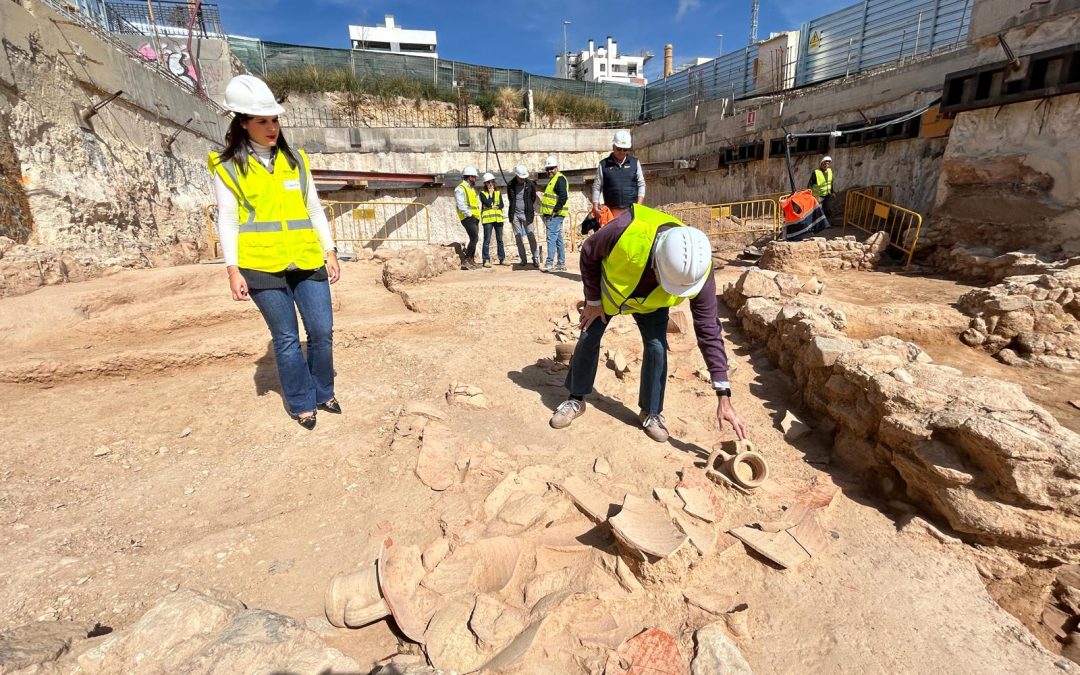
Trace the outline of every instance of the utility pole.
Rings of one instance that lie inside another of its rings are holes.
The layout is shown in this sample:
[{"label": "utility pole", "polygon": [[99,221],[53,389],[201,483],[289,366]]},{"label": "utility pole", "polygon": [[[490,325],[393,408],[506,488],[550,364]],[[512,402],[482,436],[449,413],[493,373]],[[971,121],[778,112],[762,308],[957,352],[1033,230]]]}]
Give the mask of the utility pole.
[{"label": "utility pole", "polygon": [[752,0],[751,15],[750,40],[749,43],[751,47],[757,43],[758,20],[759,6],[759,0]]},{"label": "utility pole", "polygon": [[563,45],[562,56],[564,67],[564,75],[566,79],[570,79],[570,67],[567,48],[567,26],[572,23],[568,20],[563,20]]},{"label": "utility pole", "polygon": [[719,44],[718,45],[718,50],[717,57],[722,56],[723,34],[722,33],[715,35],[718,39]]}]

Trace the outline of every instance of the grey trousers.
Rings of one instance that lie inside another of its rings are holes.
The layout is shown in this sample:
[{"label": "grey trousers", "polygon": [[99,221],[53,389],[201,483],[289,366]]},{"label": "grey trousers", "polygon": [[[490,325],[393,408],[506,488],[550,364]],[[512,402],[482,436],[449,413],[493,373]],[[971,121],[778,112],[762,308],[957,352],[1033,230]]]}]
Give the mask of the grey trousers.
[{"label": "grey trousers", "polygon": [[538,260],[537,243],[534,223],[525,224],[525,219],[523,215],[515,215],[512,225],[513,225],[514,233],[519,256],[522,264],[527,264],[528,260],[524,243],[524,238],[528,239],[532,262],[536,264]]}]

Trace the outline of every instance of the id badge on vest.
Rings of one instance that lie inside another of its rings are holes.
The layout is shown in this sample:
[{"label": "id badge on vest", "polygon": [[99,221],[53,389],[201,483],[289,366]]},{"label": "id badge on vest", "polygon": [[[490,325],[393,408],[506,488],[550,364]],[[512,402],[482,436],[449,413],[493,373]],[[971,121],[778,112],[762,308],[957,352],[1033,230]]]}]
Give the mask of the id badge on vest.
[{"label": "id badge on vest", "polygon": [[285,190],[295,191],[296,190],[300,190],[300,183],[299,179],[292,179],[283,181],[283,186]]}]

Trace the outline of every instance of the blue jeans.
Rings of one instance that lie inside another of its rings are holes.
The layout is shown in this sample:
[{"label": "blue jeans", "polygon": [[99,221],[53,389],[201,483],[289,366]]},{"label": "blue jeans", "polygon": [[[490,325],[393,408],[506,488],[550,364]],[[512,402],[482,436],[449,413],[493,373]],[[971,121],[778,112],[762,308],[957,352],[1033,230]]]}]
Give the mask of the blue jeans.
[{"label": "blue jeans", "polygon": [[495,236],[498,259],[501,264],[505,261],[505,251],[503,237],[503,222],[493,223],[483,223],[483,231],[482,260],[486,262],[490,260],[490,243],[493,229]]},{"label": "blue jeans", "polygon": [[557,261],[559,265],[565,265],[565,247],[563,233],[563,216],[553,216],[548,218],[546,223],[547,233],[547,245],[546,264],[551,266],[557,251]]},{"label": "blue jeans", "polygon": [[[662,413],[667,377],[667,330],[669,314],[668,307],[646,314],[633,314],[644,344],[638,405],[640,410],[650,414]],[[565,385],[571,396],[583,397],[592,392],[599,362],[601,342],[607,324],[597,319],[580,335],[566,379]]]},{"label": "blue jeans", "polygon": [[[270,330],[278,373],[289,413],[293,415],[316,410],[316,405],[334,399],[334,372],[332,346],[333,321],[331,299],[328,281],[297,280],[290,279],[287,288],[258,289],[250,292],[252,299],[262,314]],[[307,357],[301,349],[296,312],[298,308],[307,336]]]}]

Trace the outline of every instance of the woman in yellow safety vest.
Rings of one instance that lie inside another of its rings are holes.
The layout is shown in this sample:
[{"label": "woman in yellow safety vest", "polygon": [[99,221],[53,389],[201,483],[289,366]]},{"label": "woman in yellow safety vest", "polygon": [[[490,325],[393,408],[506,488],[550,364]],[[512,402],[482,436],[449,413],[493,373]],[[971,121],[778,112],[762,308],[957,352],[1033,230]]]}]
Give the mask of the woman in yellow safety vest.
[{"label": "woman in yellow safety vest", "polygon": [[[340,271],[333,238],[315,188],[306,154],[287,145],[277,117],[284,111],[264,82],[250,75],[234,76],[225,89],[225,107],[234,113],[222,152],[210,152],[208,164],[213,178],[218,207],[218,230],[233,298],[238,301],[253,300],[270,329],[277,368],[288,412],[307,430],[316,426],[316,410],[342,413],[335,396],[332,344],[333,320],[329,284],[338,282]],[[308,338],[306,358],[301,347],[296,313],[298,309]]]},{"label": "woman in yellow safety vest", "polygon": [[484,189],[478,193],[481,204],[481,220],[483,228],[483,248],[482,253],[483,267],[488,268],[492,267],[490,259],[490,244],[493,231],[494,231],[499,265],[505,265],[505,250],[503,236],[504,206],[502,196],[499,190],[495,188],[495,176],[488,171],[483,175]]}]

